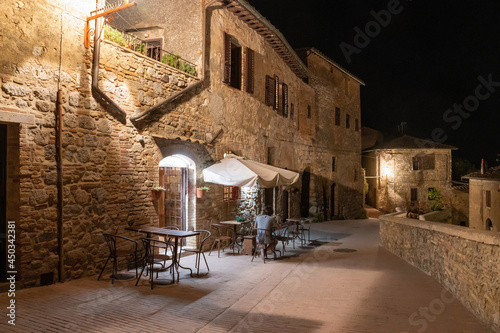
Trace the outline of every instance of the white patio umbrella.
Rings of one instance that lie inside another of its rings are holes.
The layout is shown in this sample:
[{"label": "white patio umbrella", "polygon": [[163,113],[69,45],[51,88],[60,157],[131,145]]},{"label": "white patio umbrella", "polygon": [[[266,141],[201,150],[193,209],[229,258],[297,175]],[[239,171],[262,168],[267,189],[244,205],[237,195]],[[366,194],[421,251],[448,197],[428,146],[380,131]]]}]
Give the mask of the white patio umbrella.
[{"label": "white patio umbrella", "polygon": [[299,173],[246,159],[233,155],[227,155],[223,160],[203,170],[204,181],[228,186],[251,187],[257,184],[263,188],[270,188],[280,186],[292,185],[298,183],[299,179]]}]

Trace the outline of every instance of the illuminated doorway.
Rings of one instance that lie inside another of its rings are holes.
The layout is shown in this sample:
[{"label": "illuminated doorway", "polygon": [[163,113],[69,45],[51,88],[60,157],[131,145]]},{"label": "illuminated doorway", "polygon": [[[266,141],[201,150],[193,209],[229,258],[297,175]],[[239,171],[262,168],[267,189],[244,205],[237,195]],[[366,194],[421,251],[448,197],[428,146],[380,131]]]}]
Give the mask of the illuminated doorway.
[{"label": "illuminated doorway", "polygon": [[159,219],[160,227],[167,226],[176,226],[183,230],[188,230],[189,227],[194,227],[195,219],[195,197],[191,194],[193,193],[195,165],[191,159],[181,154],[165,157],[159,164],[159,184],[164,187],[165,191],[160,199],[159,208]]}]

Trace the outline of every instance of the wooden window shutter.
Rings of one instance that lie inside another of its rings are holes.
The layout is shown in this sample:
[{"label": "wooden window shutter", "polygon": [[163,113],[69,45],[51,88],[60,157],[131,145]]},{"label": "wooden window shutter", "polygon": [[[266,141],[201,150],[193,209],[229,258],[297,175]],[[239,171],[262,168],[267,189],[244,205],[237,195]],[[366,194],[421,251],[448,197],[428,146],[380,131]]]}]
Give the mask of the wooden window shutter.
[{"label": "wooden window shutter", "polygon": [[265,96],[265,104],[269,106],[273,106],[274,108],[275,98],[275,90],[276,88],[275,83],[275,79],[267,75],[266,76],[266,82],[265,87],[266,91]]},{"label": "wooden window shutter", "polygon": [[273,109],[277,111],[279,111],[279,104],[280,106],[279,99],[279,77],[275,75],[275,89],[274,94],[275,92],[274,100],[274,104]]},{"label": "wooden window shutter", "polygon": [[224,33],[224,73],[223,82],[229,84],[231,83],[231,35]]},{"label": "wooden window shutter", "polygon": [[282,85],[282,114],[284,117],[288,117],[288,87],[284,82]]},{"label": "wooden window shutter", "polygon": [[246,92],[252,94],[254,93],[254,52],[252,49],[248,48],[246,50]]},{"label": "wooden window shutter", "polygon": [[340,120],[340,108],[336,107],[335,108],[335,124],[336,126],[340,126],[341,121]]}]

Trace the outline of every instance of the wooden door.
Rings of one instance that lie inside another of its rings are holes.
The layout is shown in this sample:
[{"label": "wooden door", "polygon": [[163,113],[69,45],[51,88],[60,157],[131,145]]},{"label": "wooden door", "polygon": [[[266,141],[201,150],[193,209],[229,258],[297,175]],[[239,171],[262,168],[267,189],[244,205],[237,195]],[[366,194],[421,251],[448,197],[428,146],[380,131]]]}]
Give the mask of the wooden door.
[{"label": "wooden door", "polygon": [[171,226],[175,225],[179,227],[183,230],[187,230],[187,206],[188,172],[187,168],[175,167],[166,167],[159,171],[161,175],[163,172],[163,185],[166,189],[163,201],[163,226]]}]

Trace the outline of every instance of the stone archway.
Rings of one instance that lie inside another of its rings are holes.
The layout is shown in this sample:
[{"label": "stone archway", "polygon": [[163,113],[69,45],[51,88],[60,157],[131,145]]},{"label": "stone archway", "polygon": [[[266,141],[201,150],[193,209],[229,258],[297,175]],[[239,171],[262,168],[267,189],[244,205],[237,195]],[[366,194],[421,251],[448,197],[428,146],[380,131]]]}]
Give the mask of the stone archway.
[{"label": "stone archway", "polygon": [[486,230],[492,231],[494,230],[492,221],[490,221],[492,220],[488,218],[486,221]]}]

